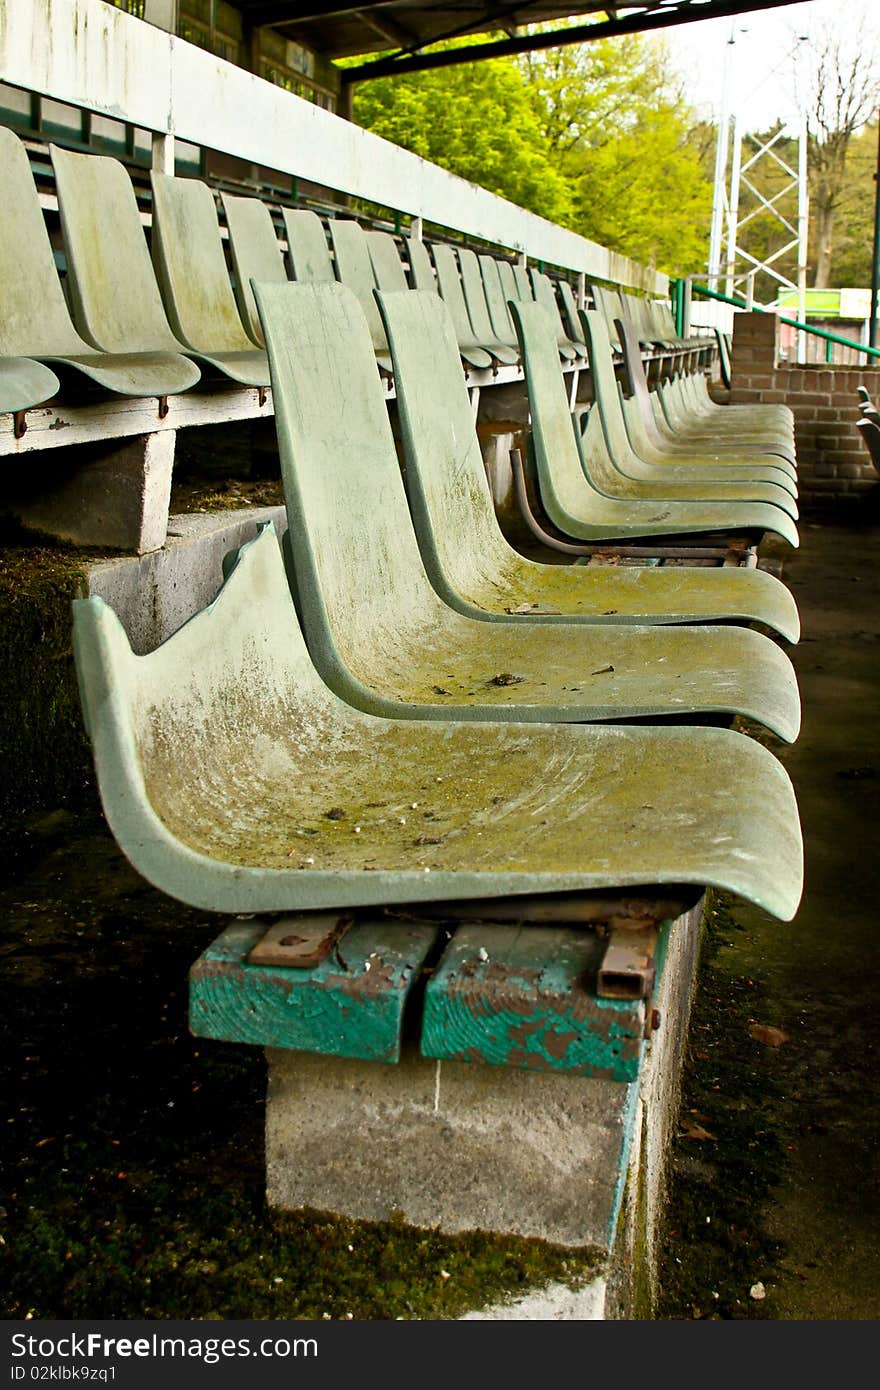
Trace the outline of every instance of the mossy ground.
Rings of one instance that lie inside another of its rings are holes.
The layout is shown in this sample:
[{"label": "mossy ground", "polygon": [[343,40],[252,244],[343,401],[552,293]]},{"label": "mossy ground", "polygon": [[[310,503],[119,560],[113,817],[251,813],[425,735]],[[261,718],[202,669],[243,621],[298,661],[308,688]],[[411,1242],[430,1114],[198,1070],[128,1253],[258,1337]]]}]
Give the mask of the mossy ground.
[{"label": "mossy ground", "polygon": [[722,894],[713,894],[707,911],[701,964],[689,1035],[688,1055],[684,1073],[679,1132],[673,1151],[670,1192],[660,1266],[661,1297],[658,1315],[662,1318],[762,1318],[769,1315],[765,1302],[750,1297],[751,1286],[770,1283],[784,1252],[781,1243],[768,1233],[765,1209],[785,1167],[790,1123],[782,1105],[779,1052],[752,1040],[749,1030],[754,1021],[774,1025],[773,1007],[758,981],[746,972],[748,948],[730,901]]},{"label": "mossy ground", "polygon": [[357,1222],[319,1213],[275,1215],[265,1206],[263,1145],[264,1065],[260,1050],[193,1039],[187,1032],[187,969],[220,929],[219,918],[175,905],[144,883],[118,853],[95,807],[56,812],[31,827],[15,857],[13,871],[2,893],[2,1065],[9,1108],[3,1118],[6,1180],[0,1253],[1,1316],[138,1318],[443,1319],[554,1280],[575,1286],[590,1274],[591,1256],[529,1240],[476,1234],[451,1237],[398,1224]]}]

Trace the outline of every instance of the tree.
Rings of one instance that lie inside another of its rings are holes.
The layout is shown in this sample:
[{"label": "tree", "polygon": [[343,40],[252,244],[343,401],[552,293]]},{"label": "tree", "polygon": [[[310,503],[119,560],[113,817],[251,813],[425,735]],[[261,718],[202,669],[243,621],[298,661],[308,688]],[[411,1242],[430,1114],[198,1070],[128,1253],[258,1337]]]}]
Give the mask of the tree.
[{"label": "tree", "polygon": [[353,113],[356,121],[370,130],[527,209],[564,225],[571,225],[572,197],[567,180],[555,165],[522,72],[514,60],[501,58],[478,64],[466,64],[420,73],[373,80],[356,86]]},{"label": "tree", "polygon": [[661,40],[633,36],[601,40],[525,55],[521,61],[540,111],[544,132],[558,165],[572,185],[576,228],[580,233],[633,258],[678,274],[703,268],[711,209],[711,178],[704,163],[702,133],[685,99],[682,81],[671,70],[667,47]]},{"label": "tree", "polygon": [[690,112],[669,69],[663,43],[634,36],[622,39],[593,41],[532,54],[371,81],[355,88],[354,118],[371,130],[512,201],[623,254],[680,274],[704,264],[712,188],[701,158],[701,142],[689,140]]},{"label": "tree", "polygon": [[830,279],[836,219],[847,184],[847,154],[854,136],[876,112],[880,95],[880,57],[876,44],[867,43],[865,35],[875,31],[863,7],[861,19],[848,5],[837,21],[827,21],[813,33],[801,83],[801,98],[805,104],[809,134],[809,179],[815,253],[813,282],[816,287],[827,287]]},{"label": "tree", "polygon": [[845,170],[846,175],[835,217],[835,231],[831,268],[831,282],[838,287],[867,287],[871,284],[874,215],[875,211],[875,177],[878,153],[878,126],[875,120],[852,138],[847,152]]}]

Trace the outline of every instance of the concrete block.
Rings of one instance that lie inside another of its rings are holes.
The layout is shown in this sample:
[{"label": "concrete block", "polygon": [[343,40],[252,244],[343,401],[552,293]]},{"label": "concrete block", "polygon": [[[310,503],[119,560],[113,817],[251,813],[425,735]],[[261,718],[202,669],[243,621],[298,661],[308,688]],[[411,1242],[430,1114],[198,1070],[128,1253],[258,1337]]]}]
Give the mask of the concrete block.
[{"label": "concrete block", "polygon": [[134,650],[139,655],[153,650],[215,597],[223,581],[222,564],[227,553],[255,536],[259,522],[272,520],[280,537],[286,529],[286,513],[282,506],[200,514],[171,516],[164,548],[139,557],[121,557],[96,563],[88,569],[88,594],[101,596],[118,614]]},{"label": "concrete block", "polygon": [[19,480],[7,507],[30,528],[75,544],[117,548],[144,555],[164,545],[168,519],[176,432],[169,430],[135,437],[123,444],[93,444],[66,451],[62,459],[47,459],[45,469],[40,467],[40,455],[32,455],[27,478]]},{"label": "concrete block", "polygon": [[[656,1239],[665,1193],[668,1146],[677,1116],[679,1080],[698,950],[700,906],[675,923],[654,1002],[663,1020],[645,1048],[639,1080],[629,1084],[476,1064],[426,1061],[412,1047],[395,1066],[270,1049],[266,1134],[267,1195],[270,1205],[283,1209],[316,1208],[367,1220],[385,1220],[398,1213],[409,1224],[453,1233],[476,1229],[534,1237],[566,1246],[593,1249],[600,1260],[595,1283],[580,1301],[560,1292],[560,1311],[475,1312],[472,1317],[628,1317],[652,1307],[656,1291]],[[533,1307],[528,1294],[522,1309]]]}]

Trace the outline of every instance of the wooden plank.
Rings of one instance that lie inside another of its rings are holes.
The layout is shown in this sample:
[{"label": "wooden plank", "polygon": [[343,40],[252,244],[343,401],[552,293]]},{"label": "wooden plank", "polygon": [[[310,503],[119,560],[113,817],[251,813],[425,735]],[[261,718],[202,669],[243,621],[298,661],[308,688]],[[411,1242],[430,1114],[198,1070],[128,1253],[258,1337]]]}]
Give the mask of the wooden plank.
[{"label": "wooden plank", "polygon": [[399,1059],[404,1010],[410,992],[438,931],[433,925],[372,919],[358,920],[319,964],[306,970],[249,964],[247,958],[265,931],[265,923],[257,919],[234,921],[193,964],[190,973],[190,1030],[196,1036],[366,1060],[395,1062]]},{"label": "wooden plank", "polygon": [[27,431],[21,439],[15,439],[11,416],[0,416],[0,454],[16,454],[195,426],[274,416],[270,389],[260,393],[258,388],[237,388],[212,392],[198,390],[167,397],[167,412],[161,416],[156,398],[120,397],[106,398],[88,405],[69,405],[59,402],[29,410],[26,415]]},{"label": "wooden plank", "polygon": [[594,931],[572,928],[467,923],[460,925],[426,987],[420,1051],[427,1057],[577,1074],[627,1082],[637,1077],[643,1048],[648,1000],[598,998],[595,979],[607,944]]}]

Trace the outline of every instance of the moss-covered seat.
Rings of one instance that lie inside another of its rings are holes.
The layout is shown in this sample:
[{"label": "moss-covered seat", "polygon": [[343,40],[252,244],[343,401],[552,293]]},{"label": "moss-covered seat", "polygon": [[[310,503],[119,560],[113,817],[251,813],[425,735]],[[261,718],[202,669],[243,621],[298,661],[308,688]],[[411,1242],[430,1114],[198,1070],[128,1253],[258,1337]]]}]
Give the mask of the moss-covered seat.
[{"label": "moss-covered seat", "polygon": [[275,414],[296,581],[309,648],[321,675],[339,695],[368,712],[408,719],[507,719],[549,722],[695,716],[721,718],[740,712],[765,724],[785,739],[797,736],[800,703],[790,662],[774,642],[749,629],[568,625],[465,616],[443,601],[429,582],[411,521],[388,414],[374,362],[370,333],[354,296],[343,285],[254,286],[270,360]]},{"label": "moss-covered seat", "polygon": [[758,569],[626,566],[576,566],[538,563],[515,550],[503,535],[493,504],[453,327],[444,304],[433,295],[407,292],[378,295],[392,353],[408,495],[422,556],[432,584],[445,601],[464,614],[522,623],[677,623],[719,620],[760,621],[794,642],[800,633],[797,609],[790,592],[775,577]]},{"label": "moss-covered seat", "polygon": [[[569,408],[564,381],[555,357],[555,336],[543,307],[511,301],[510,308],[520,337],[531,415],[531,444],[543,509],[562,534],[585,541],[666,536],[680,537],[722,532],[760,537],[768,532],[778,535],[796,548],[799,539],[793,519],[781,506],[761,501],[683,499],[666,495],[655,497],[638,496],[635,484],[628,485],[611,460],[598,409],[591,408],[583,434],[579,440]],[[600,488],[599,479],[615,492]]]},{"label": "moss-covered seat", "polygon": [[400,902],[476,899],[632,885],[713,884],[738,892],[784,920],[794,915],[801,890],[801,839],[794,795],[784,768],[761,744],[726,729],[603,726],[550,727],[512,722],[388,720],[360,712],[334,695],[319,678],[305,649],[274,533],[269,527],[243,549],[216,600],[149,656],[135,656],[114,612],[99,597],[74,602],[76,664],[104,809],[117,841],[138,871],[163,891],[189,904],[226,913],[263,913]]}]

